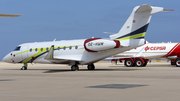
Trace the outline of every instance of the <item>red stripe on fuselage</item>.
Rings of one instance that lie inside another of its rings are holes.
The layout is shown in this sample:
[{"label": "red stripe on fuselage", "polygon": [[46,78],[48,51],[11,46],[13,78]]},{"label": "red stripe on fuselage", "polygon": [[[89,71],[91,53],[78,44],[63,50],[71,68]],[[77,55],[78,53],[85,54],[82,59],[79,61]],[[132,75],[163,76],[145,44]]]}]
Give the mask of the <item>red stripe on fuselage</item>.
[{"label": "red stripe on fuselage", "polygon": [[179,58],[180,54],[180,43],[177,43],[165,56],[162,57],[174,56],[178,56]]}]

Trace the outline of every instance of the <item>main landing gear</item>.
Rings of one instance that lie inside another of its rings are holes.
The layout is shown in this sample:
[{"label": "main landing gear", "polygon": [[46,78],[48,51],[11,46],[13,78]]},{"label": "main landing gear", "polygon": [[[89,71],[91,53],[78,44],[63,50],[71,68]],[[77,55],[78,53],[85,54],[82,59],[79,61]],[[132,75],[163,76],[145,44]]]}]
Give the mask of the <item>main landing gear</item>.
[{"label": "main landing gear", "polygon": [[19,70],[27,70],[27,65],[28,67],[27,63],[24,63],[24,67],[23,65],[22,68]]},{"label": "main landing gear", "polygon": [[[75,71],[80,69],[79,68],[77,64],[71,66],[71,71]],[[94,70],[95,68],[94,64],[89,64],[87,67],[88,70]]]},{"label": "main landing gear", "polygon": [[88,70],[94,70],[95,68],[94,64],[89,64],[87,67]]},{"label": "main landing gear", "polygon": [[71,68],[72,72],[73,71],[79,70],[79,69],[78,65],[72,65]]}]

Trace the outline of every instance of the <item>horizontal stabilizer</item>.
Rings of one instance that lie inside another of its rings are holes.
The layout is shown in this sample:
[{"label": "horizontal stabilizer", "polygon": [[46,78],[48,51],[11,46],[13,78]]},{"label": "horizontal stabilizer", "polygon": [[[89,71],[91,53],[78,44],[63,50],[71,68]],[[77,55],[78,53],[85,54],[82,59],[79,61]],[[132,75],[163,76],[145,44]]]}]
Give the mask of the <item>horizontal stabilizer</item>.
[{"label": "horizontal stabilizer", "polygon": [[4,14],[0,13],[0,17],[16,17],[21,16],[23,15],[17,14]]},{"label": "horizontal stabilizer", "polygon": [[105,32],[102,33],[109,34],[117,34],[117,33]]},{"label": "horizontal stabilizer", "polygon": [[162,11],[174,11],[174,9],[165,9]]},{"label": "horizontal stabilizer", "polygon": [[144,5],[142,5],[136,10],[136,14],[137,13],[148,11],[152,10],[151,6],[148,4]]},{"label": "horizontal stabilizer", "polygon": [[[174,11],[174,9],[165,9],[161,7],[150,6],[149,4],[144,4],[146,5],[141,5],[136,11],[136,13],[140,13],[150,11],[152,11],[151,13],[152,14],[154,14],[161,11]],[[154,9],[152,8],[156,8],[157,9],[153,11],[152,10]]]}]

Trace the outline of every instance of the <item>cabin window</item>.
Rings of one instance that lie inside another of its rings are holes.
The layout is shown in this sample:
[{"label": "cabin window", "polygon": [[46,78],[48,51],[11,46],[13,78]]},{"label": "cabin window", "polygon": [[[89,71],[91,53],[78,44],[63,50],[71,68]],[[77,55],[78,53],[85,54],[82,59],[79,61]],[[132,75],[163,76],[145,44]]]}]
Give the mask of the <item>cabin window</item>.
[{"label": "cabin window", "polygon": [[72,47],[72,46],[70,46],[69,48],[71,51]]},{"label": "cabin window", "polygon": [[46,49],[48,52],[48,47]]},{"label": "cabin window", "polygon": [[41,51],[43,51],[43,48],[41,48]]},{"label": "cabin window", "polygon": [[78,46],[75,46],[75,49],[78,49]]},{"label": "cabin window", "polygon": [[32,48],[31,47],[30,52],[32,52]]},{"label": "cabin window", "polygon": [[58,50],[60,50],[60,47],[58,47]]},{"label": "cabin window", "polygon": [[20,51],[21,46],[19,46],[15,48],[14,51]]},{"label": "cabin window", "polygon": [[35,51],[37,52],[38,49],[36,47]]},{"label": "cabin window", "polygon": [[63,49],[65,50],[66,48],[64,45]]}]

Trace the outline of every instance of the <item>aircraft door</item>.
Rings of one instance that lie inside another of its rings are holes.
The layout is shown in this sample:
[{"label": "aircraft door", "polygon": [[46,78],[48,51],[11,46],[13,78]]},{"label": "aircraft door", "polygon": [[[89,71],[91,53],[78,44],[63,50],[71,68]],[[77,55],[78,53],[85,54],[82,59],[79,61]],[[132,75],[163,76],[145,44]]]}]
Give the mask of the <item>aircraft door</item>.
[{"label": "aircraft door", "polygon": [[22,58],[23,60],[27,58],[28,58],[28,45],[24,46],[22,46],[21,52]]}]

